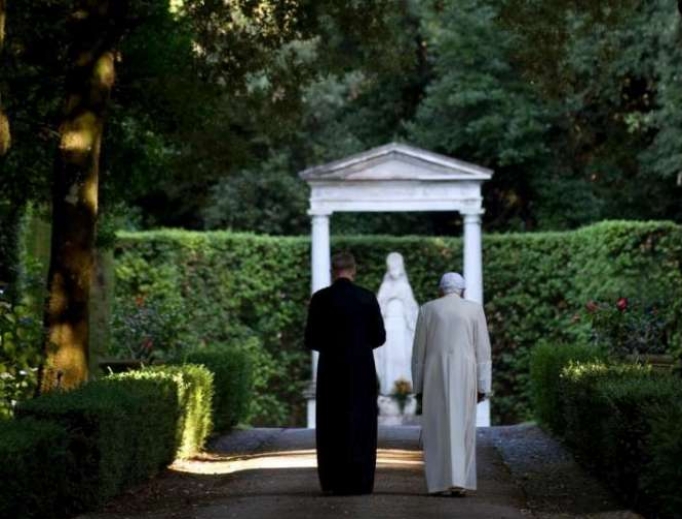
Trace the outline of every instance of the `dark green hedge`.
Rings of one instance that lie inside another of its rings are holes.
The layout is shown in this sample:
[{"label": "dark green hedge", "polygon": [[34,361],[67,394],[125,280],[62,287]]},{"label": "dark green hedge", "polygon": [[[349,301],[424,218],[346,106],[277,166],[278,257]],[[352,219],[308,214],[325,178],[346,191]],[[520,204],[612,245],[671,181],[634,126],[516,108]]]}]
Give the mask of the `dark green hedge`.
[{"label": "dark green hedge", "polygon": [[17,409],[15,420],[0,423],[0,474],[3,482],[0,486],[0,517],[58,519],[96,508],[121,491],[152,476],[167,466],[178,456],[189,456],[201,449],[211,429],[211,416],[213,375],[206,367],[195,365],[153,367],[134,372],[114,375],[95,381],[69,392],[53,392],[22,403]]},{"label": "dark green hedge", "polygon": [[[554,379],[550,377],[534,378],[534,391],[551,394],[563,416],[560,420],[550,413],[550,422],[546,421],[574,452],[580,461],[597,472],[608,484],[618,492],[627,504],[653,517],[670,518],[682,518],[682,499],[679,492],[682,484],[682,379],[667,373],[658,373],[645,366],[630,364],[609,365],[602,360],[582,362],[577,361],[577,356],[588,357],[584,349],[543,348],[541,353],[533,354],[531,370],[534,374],[547,366],[565,365],[563,369]],[[577,355],[571,362],[565,362],[571,351]],[[556,359],[547,361],[552,354]]]},{"label": "dark green hedge", "polygon": [[530,370],[531,386],[531,400],[536,420],[555,433],[563,432],[566,427],[565,415],[560,382],[560,377],[564,368],[574,363],[580,362],[582,363],[602,359],[605,355],[590,345],[555,345],[547,343],[542,343],[535,347],[531,354]]},{"label": "dark green hedge", "polygon": [[[654,517],[682,517],[679,490],[682,486],[682,438],[679,417],[669,414],[669,409],[675,409],[682,400],[682,379],[670,375],[658,374],[641,367],[629,366],[577,365],[566,370],[562,383],[565,387],[565,405],[567,410],[565,438],[585,463],[594,467],[628,504]],[[668,475],[662,482],[661,473]],[[669,439],[662,442],[664,435]]]},{"label": "dark green hedge", "polygon": [[141,380],[100,380],[66,393],[55,392],[21,403],[16,413],[19,418],[28,417],[58,424],[68,431],[69,449],[74,459],[68,478],[70,484],[67,514],[98,507],[127,487],[146,479],[172,462],[177,449],[176,428],[179,417],[179,409],[176,386],[171,380],[156,378]]},{"label": "dark green hedge", "polygon": [[204,366],[189,364],[181,366],[164,366],[152,367],[111,376],[110,379],[124,383],[130,380],[167,380],[172,382],[176,389],[179,415],[176,427],[176,442],[177,446],[176,457],[182,458],[189,457],[201,451],[212,430],[212,409],[214,390],[214,377],[212,372]]},{"label": "dark green hedge", "polygon": [[246,351],[226,346],[215,345],[210,348],[206,348],[189,352],[184,361],[205,366],[212,373],[214,381],[213,414],[214,427],[218,431],[226,431],[248,418],[250,406],[253,394],[253,363],[251,355]]},{"label": "dark green hedge", "polygon": [[[302,334],[310,285],[309,238],[268,237],[224,232],[197,233],[173,230],[121,234],[116,254],[116,309],[124,309],[148,300],[156,308],[165,308],[177,315],[175,343],[160,346],[176,351],[198,344],[235,344],[254,332],[264,345],[254,368],[265,381],[256,387],[254,423],[289,425],[305,423],[302,393],[309,375],[309,359],[302,347]],[[606,222],[573,232],[526,234],[484,235],[483,248],[486,309],[492,335],[495,374],[494,383],[493,418],[496,423],[512,423],[529,417],[529,354],[534,345],[543,340],[552,343],[573,343],[588,327],[581,310],[588,300],[628,297],[675,295],[681,288],[682,231],[679,226],[664,222],[638,223]],[[436,296],[438,279],[444,271],[462,269],[462,244],[459,238],[389,237],[333,237],[333,249],[350,248],[359,262],[358,283],[376,291],[384,275],[386,254],[394,250],[402,253],[417,300],[422,303]],[[678,312],[679,308],[669,304],[668,311]]]},{"label": "dark green hedge", "polygon": [[19,421],[0,421],[0,518],[53,518],[56,511],[64,508],[63,500],[68,488],[68,469],[73,463],[68,447],[67,433],[65,429],[55,424],[26,419]]}]

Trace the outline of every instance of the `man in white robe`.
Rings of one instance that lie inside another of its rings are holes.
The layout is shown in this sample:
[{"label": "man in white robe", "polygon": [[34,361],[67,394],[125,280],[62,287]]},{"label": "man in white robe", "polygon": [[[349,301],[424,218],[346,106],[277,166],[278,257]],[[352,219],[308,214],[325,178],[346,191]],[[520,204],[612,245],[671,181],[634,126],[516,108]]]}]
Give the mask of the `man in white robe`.
[{"label": "man in white robe", "polygon": [[463,495],[465,490],[476,490],[476,405],[491,393],[491,350],[486,320],[482,305],[463,299],[465,282],[461,275],[447,272],[440,281],[440,297],[421,306],[416,326],[412,362],[412,373],[415,393],[423,396],[422,436],[427,487],[429,493]]}]

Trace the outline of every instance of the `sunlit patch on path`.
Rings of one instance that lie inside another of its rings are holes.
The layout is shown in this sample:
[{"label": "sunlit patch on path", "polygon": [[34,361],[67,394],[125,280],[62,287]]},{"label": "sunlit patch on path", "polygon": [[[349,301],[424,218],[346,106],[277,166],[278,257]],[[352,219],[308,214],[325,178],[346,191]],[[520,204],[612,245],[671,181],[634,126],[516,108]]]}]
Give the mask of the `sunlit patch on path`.
[{"label": "sunlit patch on path", "polygon": [[[205,454],[190,460],[178,460],[169,468],[173,471],[184,473],[211,475],[231,474],[251,470],[264,470],[314,468],[317,466],[315,449],[289,451],[271,452],[260,454],[237,456],[225,456],[217,454]],[[415,451],[392,449],[378,449],[377,466],[387,468],[422,467],[423,463],[421,452]]]}]

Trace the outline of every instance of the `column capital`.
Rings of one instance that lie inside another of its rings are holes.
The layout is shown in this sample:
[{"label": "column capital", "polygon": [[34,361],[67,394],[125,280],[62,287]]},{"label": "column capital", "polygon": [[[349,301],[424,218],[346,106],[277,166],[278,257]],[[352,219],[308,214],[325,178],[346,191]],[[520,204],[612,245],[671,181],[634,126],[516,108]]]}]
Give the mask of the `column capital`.
[{"label": "column capital", "polygon": [[482,215],[485,212],[481,209],[475,211],[469,211],[461,213],[465,223],[480,223]]},{"label": "column capital", "polygon": [[332,211],[324,209],[310,209],[307,214],[312,217],[327,217],[327,218],[331,217],[332,213]]}]

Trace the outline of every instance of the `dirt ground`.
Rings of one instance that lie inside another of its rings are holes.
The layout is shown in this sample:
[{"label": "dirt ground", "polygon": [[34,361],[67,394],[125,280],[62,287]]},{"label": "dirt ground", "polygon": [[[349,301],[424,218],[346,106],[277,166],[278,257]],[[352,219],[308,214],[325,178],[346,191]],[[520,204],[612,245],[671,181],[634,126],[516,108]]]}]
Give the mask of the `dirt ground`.
[{"label": "dirt ground", "polygon": [[477,450],[479,490],[464,498],[427,496],[424,482],[422,456],[419,447],[419,426],[380,428],[378,467],[374,494],[366,496],[336,497],[320,493],[315,465],[314,432],[306,429],[254,429],[239,431],[213,441],[206,453],[194,459],[177,462],[157,478],[118,497],[100,512],[83,515],[80,519],[220,519],[226,518],[301,519],[311,518],[424,519],[448,517],[510,519],[536,517],[543,519],[572,517],[607,518],[633,518],[637,516],[621,510],[610,494],[582,471],[562,449],[535,427],[525,426],[479,429]]}]

